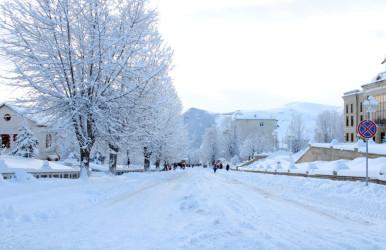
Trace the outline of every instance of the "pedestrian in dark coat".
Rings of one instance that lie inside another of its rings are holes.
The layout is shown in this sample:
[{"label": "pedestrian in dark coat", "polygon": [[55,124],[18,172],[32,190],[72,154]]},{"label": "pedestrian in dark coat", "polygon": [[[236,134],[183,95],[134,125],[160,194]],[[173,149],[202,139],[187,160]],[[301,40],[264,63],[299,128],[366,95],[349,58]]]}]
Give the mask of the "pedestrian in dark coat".
[{"label": "pedestrian in dark coat", "polygon": [[215,174],[217,169],[216,163],[213,168],[214,172]]},{"label": "pedestrian in dark coat", "polygon": [[228,172],[230,167],[228,163],[226,166],[226,169]]}]

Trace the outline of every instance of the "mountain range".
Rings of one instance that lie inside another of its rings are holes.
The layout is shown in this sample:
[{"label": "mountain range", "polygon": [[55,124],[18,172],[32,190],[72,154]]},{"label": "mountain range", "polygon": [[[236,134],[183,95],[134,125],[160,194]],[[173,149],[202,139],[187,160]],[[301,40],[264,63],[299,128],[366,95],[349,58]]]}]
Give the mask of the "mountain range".
[{"label": "mountain range", "polygon": [[206,129],[207,128],[215,124],[219,127],[224,118],[236,115],[251,116],[258,118],[269,118],[278,120],[278,140],[280,144],[285,136],[289,125],[294,115],[301,115],[305,129],[305,133],[308,139],[313,139],[316,120],[320,112],[327,110],[339,112],[343,112],[343,107],[320,104],[303,102],[296,102],[287,104],[280,108],[261,110],[239,110],[227,113],[213,113],[203,110],[195,108],[191,108],[184,113],[183,114],[185,125],[188,131],[191,148],[195,149],[200,148],[202,141],[202,137]]}]

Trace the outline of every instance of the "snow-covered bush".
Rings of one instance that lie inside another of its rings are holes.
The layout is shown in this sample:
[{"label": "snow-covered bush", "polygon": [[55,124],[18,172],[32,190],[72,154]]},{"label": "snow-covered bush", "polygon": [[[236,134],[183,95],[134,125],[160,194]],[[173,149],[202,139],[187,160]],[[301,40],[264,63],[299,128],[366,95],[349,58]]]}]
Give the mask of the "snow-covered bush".
[{"label": "snow-covered bush", "polygon": [[235,156],[231,158],[231,163],[233,166],[237,165],[240,161],[240,159],[236,154]]},{"label": "snow-covered bush", "polygon": [[33,181],[36,180],[33,175],[22,170],[19,170],[15,171],[15,177],[17,182]]},{"label": "snow-covered bush", "polygon": [[50,170],[52,169],[50,166],[48,161],[46,159],[43,163],[43,164],[41,168],[41,169]]}]

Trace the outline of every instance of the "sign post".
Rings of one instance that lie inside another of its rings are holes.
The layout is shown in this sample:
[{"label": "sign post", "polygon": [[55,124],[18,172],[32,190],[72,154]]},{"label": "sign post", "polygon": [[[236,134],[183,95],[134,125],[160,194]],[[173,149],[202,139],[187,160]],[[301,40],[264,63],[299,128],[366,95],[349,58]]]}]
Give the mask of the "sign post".
[{"label": "sign post", "polygon": [[369,120],[364,120],[358,125],[358,129],[357,129],[360,136],[366,140],[366,186],[368,186],[368,140],[373,137],[375,136],[377,129],[376,125],[373,121]]}]

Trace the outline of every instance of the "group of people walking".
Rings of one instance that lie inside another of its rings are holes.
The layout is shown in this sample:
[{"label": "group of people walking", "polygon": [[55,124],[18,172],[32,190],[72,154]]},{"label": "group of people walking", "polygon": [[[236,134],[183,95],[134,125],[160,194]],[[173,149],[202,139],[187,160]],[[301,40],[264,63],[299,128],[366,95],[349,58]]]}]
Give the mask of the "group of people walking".
[{"label": "group of people walking", "polygon": [[[218,164],[215,163],[213,167],[214,173],[216,173],[217,169],[222,169],[223,167],[222,163]],[[226,166],[226,170],[229,171],[230,167],[228,163]]]}]

